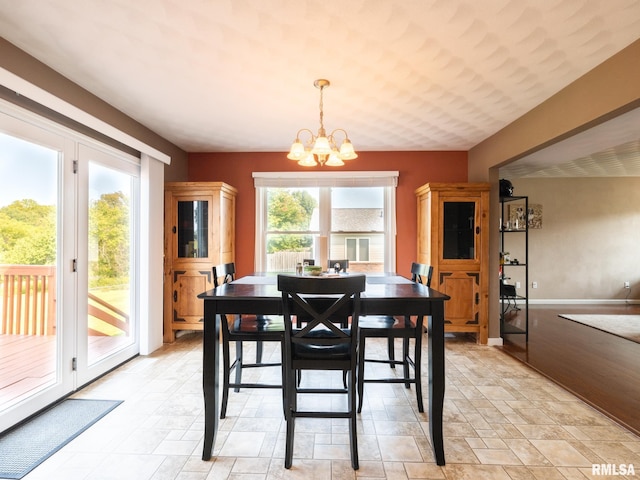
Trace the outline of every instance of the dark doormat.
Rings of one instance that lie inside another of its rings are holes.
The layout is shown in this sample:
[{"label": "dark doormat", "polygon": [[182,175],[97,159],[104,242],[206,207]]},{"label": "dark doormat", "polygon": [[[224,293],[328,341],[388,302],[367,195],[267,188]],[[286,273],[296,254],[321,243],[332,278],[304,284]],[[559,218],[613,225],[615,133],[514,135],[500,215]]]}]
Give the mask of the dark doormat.
[{"label": "dark doormat", "polygon": [[0,436],[0,479],[20,479],[119,405],[123,401],[80,399],[66,399],[14,429]]}]

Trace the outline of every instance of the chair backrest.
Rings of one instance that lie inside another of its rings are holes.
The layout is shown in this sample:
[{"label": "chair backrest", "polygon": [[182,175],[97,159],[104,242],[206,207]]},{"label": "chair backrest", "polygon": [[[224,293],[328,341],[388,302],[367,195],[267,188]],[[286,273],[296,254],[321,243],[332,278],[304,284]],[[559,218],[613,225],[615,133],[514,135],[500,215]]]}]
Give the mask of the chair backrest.
[{"label": "chair backrest", "polygon": [[303,259],[303,264],[306,264],[311,266],[315,265],[315,260],[313,259]]},{"label": "chair backrest", "polygon": [[517,295],[516,289],[515,285],[507,283],[503,277],[500,282],[500,294],[505,297],[516,297]]},{"label": "chair backrest", "polygon": [[[222,283],[228,283],[234,280],[235,276],[235,263],[225,263],[227,264],[222,264],[212,267],[214,287],[218,287]],[[220,278],[223,278],[222,282],[218,282]]]},{"label": "chair backrest", "polygon": [[336,260],[328,260],[328,268],[335,268],[336,273],[342,272],[346,272],[349,266],[349,260],[347,259],[340,259]]},{"label": "chair backrest", "polygon": [[430,287],[432,278],[433,271],[433,267],[429,265],[413,262],[411,268],[412,280],[419,283],[422,283],[428,287]]},{"label": "chair backrest", "polygon": [[[291,350],[295,344],[310,346],[327,347],[341,345],[346,345],[350,347],[352,361],[355,361],[355,355],[357,344],[357,333],[361,294],[365,289],[366,276],[362,274],[345,277],[326,278],[309,276],[278,275],[277,281],[278,289],[282,293],[283,309],[285,320],[285,348],[287,356],[291,354]],[[351,317],[351,329],[342,329],[331,320],[336,315],[340,316],[347,315]],[[307,324],[301,329],[294,329],[292,325],[292,315],[302,315],[308,318]]]}]

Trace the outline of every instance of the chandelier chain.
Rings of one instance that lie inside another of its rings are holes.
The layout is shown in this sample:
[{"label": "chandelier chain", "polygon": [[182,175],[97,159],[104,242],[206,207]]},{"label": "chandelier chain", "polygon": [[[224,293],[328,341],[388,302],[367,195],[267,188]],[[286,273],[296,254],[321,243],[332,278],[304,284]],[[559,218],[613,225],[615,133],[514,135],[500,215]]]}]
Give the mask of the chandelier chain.
[{"label": "chandelier chain", "polygon": [[319,111],[320,127],[321,131],[324,132],[323,117],[323,95],[324,85],[320,86],[320,98],[319,107],[320,113]]}]

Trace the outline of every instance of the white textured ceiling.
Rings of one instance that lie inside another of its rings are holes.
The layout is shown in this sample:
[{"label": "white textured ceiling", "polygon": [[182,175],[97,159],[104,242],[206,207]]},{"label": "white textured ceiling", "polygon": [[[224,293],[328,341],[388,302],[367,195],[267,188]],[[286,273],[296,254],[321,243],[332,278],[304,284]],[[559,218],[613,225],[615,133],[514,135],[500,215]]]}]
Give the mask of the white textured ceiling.
[{"label": "white textured ceiling", "polygon": [[640,37],[640,0],[151,0],[0,0],[0,33],[7,40],[187,151],[286,151],[300,127],[317,131],[319,91],[312,86],[316,78],[328,78],[332,86],[325,91],[325,128],[346,128],[356,150],[467,150],[488,137]]},{"label": "white textured ceiling", "polygon": [[640,107],[608,121],[528,155],[500,169],[500,177],[510,179],[516,178],[567,177],[616,177],[633,176],[640,177]]}]

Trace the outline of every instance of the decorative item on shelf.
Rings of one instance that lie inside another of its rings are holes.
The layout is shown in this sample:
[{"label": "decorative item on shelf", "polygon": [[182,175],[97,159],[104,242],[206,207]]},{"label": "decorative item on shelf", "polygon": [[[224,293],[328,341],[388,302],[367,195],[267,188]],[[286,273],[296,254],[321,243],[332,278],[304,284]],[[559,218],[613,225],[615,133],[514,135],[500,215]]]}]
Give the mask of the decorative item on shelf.
[{"label": "decorative item on shelf", "polygon": [[500,179],[499,183],[500,191],[500,196],[503,197],[509,197],[513,196],[513,192],[514,188],[512,184],[509,180],[504,179]]},{"label": "decorative item on shelf", "polygon": [[528,213],[527,212],[528,225],[530,229],[538,229],[542,228],[542,204],[529,204]]},{"label": "decorative item on shelf", "polygon": [[509,216],[510,220],[509,222],[511,229],[516,230],[524,230],[526,227],[527,217],[523,205],[509,205]]},{"label": "decorative item on shelf", "polygon": [[[314,86],[320,90],[320,127],[316,136],[311,130],[304,128],[298,131],[287,158],[297,161],[299,165],[310,167],[315,166],[319,163],[322,166],[340,166],[344,165],[343,160],[351,160],[358,157],[348,137],[347,132],[343,129],[335,129],[327,136],[323,122],[323,89],[330,85],[329,80],[323,79],[319,79],[314,82]],[[338,151],[335,135],[340,131],[345,137]],[[307,133],[311,136],[304,145],[300,139],[302,132]]]}]

